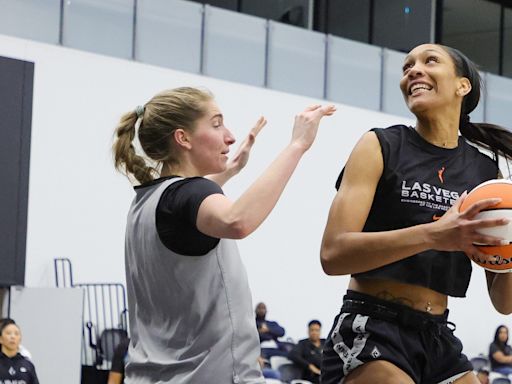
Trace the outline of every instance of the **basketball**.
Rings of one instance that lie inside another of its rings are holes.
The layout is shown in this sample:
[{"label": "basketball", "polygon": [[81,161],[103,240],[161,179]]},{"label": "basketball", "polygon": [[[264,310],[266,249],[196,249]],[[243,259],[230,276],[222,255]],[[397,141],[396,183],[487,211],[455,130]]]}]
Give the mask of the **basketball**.
[{"label": "basketball", "polygon": [[[460,211],[463,212],[473,204],[480,200],[490,198],[501,198],[502,202],[491,208],[480,212],[475,217],[475,219],[507,218],[512,219],[512,181],[504,179],[497,179],[484,182],[473,189],[467,196],[460,207]],[[476,257],[471,257],[474,262],[487,270],[500,273],[512,271],[512,244],[500,246],[489,246],[484,244],[480,244],[476,247],[484,253],[497,256],[495,261],[489,261],[481,260]],[[479,232],[483,234],[502,238],[512,243],[512,224],[480,229]]]}]

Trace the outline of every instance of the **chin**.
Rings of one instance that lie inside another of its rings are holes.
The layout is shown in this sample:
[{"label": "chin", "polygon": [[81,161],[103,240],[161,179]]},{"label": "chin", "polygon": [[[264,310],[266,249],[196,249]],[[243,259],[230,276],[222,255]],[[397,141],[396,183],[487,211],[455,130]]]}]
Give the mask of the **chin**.
[{"label": "chin", "polygon": [[226,171],[227,167],[225,164],[217,167],[212,167],[212,169],[207,173],[210,174],[216,174],[221,173],[225,171]]},{"label": "chin", "polygon": [[429,108],[428,103],[417,102],[413,102],[408,104],[408,108],[413,114],[417,116],[419,113],[420,115],[429,110]]}]

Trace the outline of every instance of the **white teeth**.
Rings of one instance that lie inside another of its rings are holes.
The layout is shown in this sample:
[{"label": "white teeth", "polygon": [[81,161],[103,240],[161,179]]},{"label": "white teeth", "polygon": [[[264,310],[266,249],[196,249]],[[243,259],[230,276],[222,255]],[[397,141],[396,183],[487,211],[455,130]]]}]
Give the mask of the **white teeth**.
[{"label": "white teeth", "polygon": [[414,85],[410,88],[410,94],[411,94],[418,90],[422,89],[427,90],[431,90],[432,88],[432,87],[426,84],[419,83]]}]

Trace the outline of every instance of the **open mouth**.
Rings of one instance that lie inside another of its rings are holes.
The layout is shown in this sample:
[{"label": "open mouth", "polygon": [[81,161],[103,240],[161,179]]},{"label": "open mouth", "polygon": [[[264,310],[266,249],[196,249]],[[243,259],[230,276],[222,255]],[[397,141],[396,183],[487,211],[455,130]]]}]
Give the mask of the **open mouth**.
[{"label": "open mouth", "polygon": [[409,95],[414,95],[422,92],[423,91],[428,91],[432,90],[433,87],[425,83],[416,83],[409,87]]}]

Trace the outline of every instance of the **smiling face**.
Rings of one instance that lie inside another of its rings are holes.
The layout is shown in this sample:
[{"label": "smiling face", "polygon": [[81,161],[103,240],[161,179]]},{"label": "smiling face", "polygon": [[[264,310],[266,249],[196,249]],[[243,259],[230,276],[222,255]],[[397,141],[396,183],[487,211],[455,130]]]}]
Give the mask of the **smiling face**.
[{"label": "smiling face", "polygon": [[199,176],[221,172],[225,170],[228,157],[229,147],[236,141],[231,132],[224,126],[223,116],[216,103],[213,100],[206,103],[206,114],[196,122],[195,127],[189,134],[190,152],[190,159]]},{"label": "smiling face", "polygon": [[406,56],[403,67],[403,76],[400,82],[400,87],[408,108],[415,114],[434,109],[453,108],[457,111],[460,109],[463,97],[471,90],[471,85],[468,79],[457,75],[454,63],[452,58],[448,52],[440,46],[432,44],[424,44],[415,48]]}]

